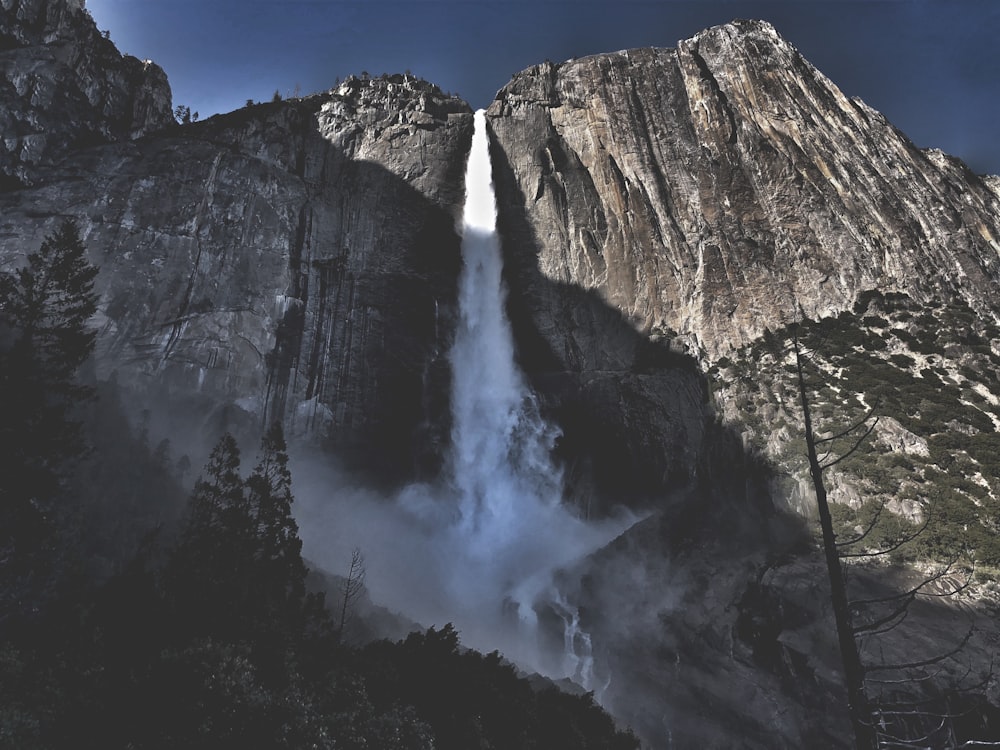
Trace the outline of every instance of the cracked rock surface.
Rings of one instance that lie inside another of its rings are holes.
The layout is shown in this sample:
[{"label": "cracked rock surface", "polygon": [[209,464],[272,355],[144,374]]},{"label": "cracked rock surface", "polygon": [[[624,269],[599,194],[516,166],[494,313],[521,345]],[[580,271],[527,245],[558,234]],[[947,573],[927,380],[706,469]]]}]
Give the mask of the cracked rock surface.
[{"label": "cracked rock surface", "polygon": [[[506,211],[524,217],[509,252],[535,276],[519,271],[517,283],[547,280],[593,291],[642,333],[666,331],[685,336],[698,356],[715,359],[802,315],[816,320],[848,308],[864,289],[896,289],[924,302],[943,290],[963,296],[974,308],[996,310],[988,290],[1000,280],[1000,207],[994,179],[977,177],[959,161],[936,151],[922,151],[861,100],[848,98],[764,21],[739,21],[705,31],[671,49],[638,49],[537,66],[514,77],[488,109],[498,154],[509,164],[511,182]],[[569,325],[545,322],[557,351],[566,339],[585,352],[595,347]],[[530,313],[540,319],[558,318],[559,294],[535,294]]]},{"label": "cracked rock surface", "polygon": [[97,375],[114,377],[147,404],[170,404],[166,411],[177,423],[195,422],[206,437],[283,420],[289,433],[339,447],[342,454],[391,481],[435,471],[448,434],[448,351],[460,254],[455,221],[462,202],[462,174],[473,126],[467,104],[410,75],[347,80],[334,90],[306,98],[254,106],[183,127],[173,123],[167,82],[159,69],[122,56],[97,31],[79,3],[5,0],[0,35],[6,42],[0,60],[9,123],[0,165],[11,178],[0,196],[0,268],[13,269],[65,217],[77,218],[93,261],[101,268]]}]

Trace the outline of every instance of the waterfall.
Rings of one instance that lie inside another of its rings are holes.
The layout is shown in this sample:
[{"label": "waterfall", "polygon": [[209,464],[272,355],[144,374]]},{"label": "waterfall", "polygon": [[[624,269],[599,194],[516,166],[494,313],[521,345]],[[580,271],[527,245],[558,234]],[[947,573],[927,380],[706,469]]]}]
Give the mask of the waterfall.
[{"label": "waterfall", "polygon": [[553,601],[552,572],[609,540],[607,526],[589,525],[562,507],[562,476],[550,457],[559,432],[542,418],[533,394],[517,366],[512,331],[505,312],[506,295],[501,248],[496,229],[497,215],[485,111],[475,113],[475,128],[465,176],[466,199],[462,228],[462,271],[459,282],[459,323],[451,356],[453,375],[451,477],[458,501],[459,520],[454,530],[464,538],[468,552],[477,560],[499,568],[506,583],[500,594],[505,605],[517,613],[522,639],[534,637],[538,600],[546,598],[566,624],[564,671],[590,688],[593,666],[589,635],[580,628],[579,615],[557,592]]},{"label": "waterfall", "polygon": [[594,662],[590,635],[580,627],[579,609],[568,603],[560,592],[554,591],[551,601],[554,610],[563,621],[564,630],[563,634],[564,668],[565,674],[588,691],[593,690],[594,678]]},{"label": "waterfall", "polygon": [[558,433],[541,418],[533,396],[515,362],[513,336],[505,312],[506,293],[502,278],[502,255],[496,229],[496,209],[485,114],[481,109],[475,116],[475,129],[466,172],[466,201],[462,229],[463,268],[459,281],[459,323],[451,356],[453,378],[451,471],[460,506],[462,532],[475,535],[485,552],[494,549],[516,528],[527,510],[554,510],[560,501],[562,478],[549,456]]},{"label": "waterfall", "polygon": [[[466,173],[466,200],[461,228],[463,268],[460,275],[456,334],[450,353],[452,372],[452,437],[444,474],[436,483],[407,486],[390,505],[354,492],[326,526],[341,538],[325,544],[349,550],[358,545],[366,551],[368,586],[372,597],[424,625],[455,624],[465,645],[487,651],[498,650],[521,666],[556,678],[573,677],[590,683],[593,670],[589,636],[582,628],[577,610],[565,601],[554,583],[555,573],[603,546],[634,521],[634,517],[587,523],[562,504],[563,478],[551,455],[560,432],[542,417],[536,399],[515,360],[515,344],[505,310],[506,299],[485,112],[478,111]],[[566,652],[554,653],[553,638],[539,638],[539,612],[545,612],[549,626],[564,620]]]}]

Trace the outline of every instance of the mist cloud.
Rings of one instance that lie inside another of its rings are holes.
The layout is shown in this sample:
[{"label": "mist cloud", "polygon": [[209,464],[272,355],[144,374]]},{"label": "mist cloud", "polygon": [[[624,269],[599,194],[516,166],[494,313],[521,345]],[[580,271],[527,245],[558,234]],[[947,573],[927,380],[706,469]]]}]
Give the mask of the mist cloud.
[{"label": "mist cloud", "polygon": [[579,656],[548,653],[539,632],[539,612],[555,611],[570,632],[565,646],[589,646],[571,606],[558,590],[554,574],[607,543],[636,520],[625,516],[596,523],[582,521],[562,504],[562,476],[550,457],[558,431],[541,418],[534,398],[515,364],[513,337],[505,313],[501,252],[495,228],[496,215],[484,114],[479,111],[466,176],[467,192],[459,298],[460,318],[451,357],[453,373],[453,435],[447,469],[439,483],[408,486],[393,497],[384,497],[356,483],[325,459],[303,460],[294,466],[300,523],[306,556],[333,573],[345,572],[353,547],[363,548],[367,562],[367,583],[373,599],[427,626],[455,623],[465,644],[487,651],[496,649],[523,666],[555,677],[576,676],[587,681]]}]

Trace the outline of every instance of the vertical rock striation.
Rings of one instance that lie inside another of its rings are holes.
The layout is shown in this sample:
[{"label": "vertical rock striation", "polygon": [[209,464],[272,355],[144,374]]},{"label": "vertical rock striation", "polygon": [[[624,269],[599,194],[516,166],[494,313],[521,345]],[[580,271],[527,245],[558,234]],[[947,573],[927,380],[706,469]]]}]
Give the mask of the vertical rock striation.
[{"label": "vertical rock striation", "polygon": [[210,433],[282,419],[291,432],[338,446],[345,457],[391,481],[435,470],[448,432],[448,350],[460,254],[455,222],[462,195],[462,175],[472,127],[471,109],[463,102],[409,75],[348,80],[332,91],[303,99],[259,105],[183,127],[172,123],[168,83],[159,68],[123,57],[97,31],[79,2],[3,1],[0,95],[7,139],[0,163],[10,179],[0,197],[0,269],[13,268],[63,216],[78,219],[94,262],[101,268],[98,367],[150,403],[162,403],[179,424],[192,418]]},{"label": "vertical rock striation", "polygon": [[[510,252],[533,253],[519,262],[537,269],[537,279],[591,290],[642,333],[682,333],[694,352],[714,359],[801,315],[816,319],[849,308],[860,292],[873,288],[896,289],[924,302],[942,291],[962,296],[981,312],[990,306],[988,289],[1000,279],[1000,205],[996,191],[958,161],[935,151],[921,151],[862,101],[848,98],[764,22],[738,21],[703,32],[671,49],[638,49],[534,67],[518,75],[499,92],[489,111],[498,149],[510,164],[512,193],[507,207],[525,222]],[[556,297],[539,294],[528,286],[529,307],[538,319],[558,318]],[[557,338],[587,352],[602,346],[562,325]]]}]

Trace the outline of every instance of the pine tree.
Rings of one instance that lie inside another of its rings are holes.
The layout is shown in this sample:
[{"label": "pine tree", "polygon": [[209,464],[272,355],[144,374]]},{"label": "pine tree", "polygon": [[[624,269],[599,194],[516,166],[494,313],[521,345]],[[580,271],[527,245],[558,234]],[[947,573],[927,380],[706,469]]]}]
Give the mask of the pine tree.
[{"label": "pine tree", "polygon": [[243,536],[249,532],[249,521],[248,508],[243,490],[243,483],[239,473],[240,465],[240,452],[234,437],[228,433],[222,437],[213,450],[205,469],[205,474],[196,481],[189,505],[189,513],[183,537],[184,543],[194,543],[237,534]]},{"label": "pine tree", "polygon": [[227,432],[214,448],[203,474],[197,481],[189,501],[187,516],[176,547],[173,552],[167,578],[168,590],[183,631],[211,635],[241,636],[245,630],[247,617],[246,602],[251,588],[252,544],[252,520],[240,473],[240,453],[234,437]]},{"label": "pine tree", "polygon": [[188,517],[174,548],[165,580],[167,593],[177,617],[176,632],[180,640],[202,637],[252,644],[261,668],[270,678],[283,679],[285,658],[307,644],[320,642],[332,629],[321,594],[306,594],[307,570],[301,556],[302,545],[291,509],[293,500],[287,449],[280,425],[276,424],[263,437],[257,464],[244,482],[239,475],[240,458],[235,440],[227,434],[216,447],[189,500]]},{"label": "pine tree", "polygon": [[[75,460],[85,452],[79,424],[72,411],[93,392],[77,380],[78,370],[93,350],[96,333],[87,323],[98,307],[94,286],[97,269],[89,263],[76,225],[68,219],[52,234],[45,238],[39,250],[28,255],[26,265],[11,275],[0,277],[0,478],[0,576],[3,595],[17,597],[19,607],[38,605],[26,603],[27,591],[40,585],[42,561],[34,555],[52,539],[54,509]],[[34,583],[22,585],[26,574]]]},{"label": "pine tree", "polygon": [[77,381],[77,371],[93,350],[96,331],[86,325],[98,308],[94,285],[97,269],[89,263],[75,223],[65,220],[53,235],[46,237],[38,251],[28,255],[27,264],[0,285],[0,387],[4,452],[3,478],[5,485],[29,489],[37,502],[47,500],[53,495],[69,461],[82,453],[79,424],[72,419],[72,408],[92,392]]},{"label": "pine tree", "polygon": [[73,383],[75,372],[92,352],[96,333],[86,325],[97,309],[97,296],[93,291],[98,270],[89,263],[76,223],[66,219],[53,234],[46,237],[38,251],[28,255],[26,266],[18,270],[0,291],[2,313],[14,331],[16,346],[22,346],[40,366],[40,372],[47,384],[66,393],[77,394],[80,388]]},{"label": "pine tree", "polygon": [[274,622],[285,620],[285,624],[294,628],[299,624],[305,597],[306,569],[301,557],[302,543],[298,536],[298,528],[291,511],[293,499],[287,449],[280,423],[275,422],[263,437],[258,462],[246,483],[251,514],[254,519],[254,551],[256,583],[264,616]]}]

